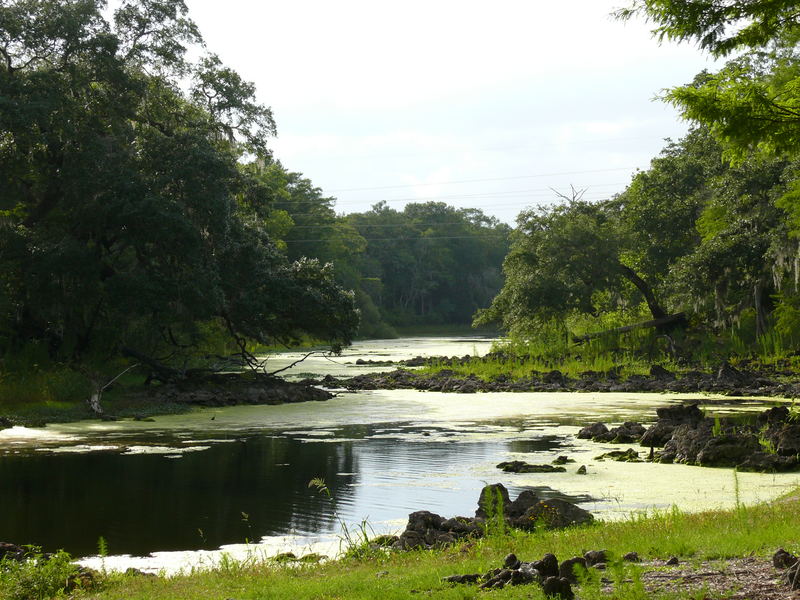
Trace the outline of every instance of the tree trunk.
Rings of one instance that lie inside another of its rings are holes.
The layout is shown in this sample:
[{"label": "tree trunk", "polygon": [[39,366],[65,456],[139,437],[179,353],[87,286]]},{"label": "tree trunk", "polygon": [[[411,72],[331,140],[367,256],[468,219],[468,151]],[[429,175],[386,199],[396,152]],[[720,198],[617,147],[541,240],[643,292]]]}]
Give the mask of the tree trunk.
[{"label": "tree trunk", "polygon": [[762,297],[762,285],[760,281],[754,286],[754,305],[756,316],[756,338],[761,337],[766,331],[766,320]]},{"label": "tree trunk", "polygon": [[635,272],[629,267],[620,263],[620,268],[624,277],[636,286],[643,295],[654,319],[656,320],[665,318],[667,314],[657,301],[651,287]]}]

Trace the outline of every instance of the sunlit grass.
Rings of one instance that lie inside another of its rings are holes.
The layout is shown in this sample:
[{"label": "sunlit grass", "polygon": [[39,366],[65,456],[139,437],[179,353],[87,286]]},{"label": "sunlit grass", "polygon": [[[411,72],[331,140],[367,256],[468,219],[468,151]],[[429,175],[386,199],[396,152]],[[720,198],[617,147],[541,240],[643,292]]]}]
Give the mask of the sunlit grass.
[{"label": "sunlit grass", "polygon": [[[645,560],[677,556],[684,560],[716,560],[748,555],[768,556],[780,546],[796,553],[800,548],[798,537],[798,504],[795,500],[722,511],[688,514],[675,510],[649,515],[635,515],[624,521],[601,523],[592,526],[534,533],[514,532],[471,541],[443,550],[391,554],[373,553],[366,559],[345,559],[317,565],[282,566],[268,561],[165,578],[115,576],[108,579],[101,590],[88,594],[88,598],[109,599],[235,598],[240,599],[271,598],[338,598],[357,599],[427,597],[447,599],[483,597],[477,586],[455,586],[440,581],[443,576],[465,573],[482,573],[501,564],[505,555],[513,551],[521,560],[534,560],[551,551],[562,560],[595,549],[605,549],[617,557],[634,550]],[[657,597],[632,588],[609,595],[589,585],[581,589],[580,598],[648,598]],[[519,586],[492,591],[492,598],[541,598],[538,586]],[[665,598],[691,598],[690,592],[661,596]]]}]

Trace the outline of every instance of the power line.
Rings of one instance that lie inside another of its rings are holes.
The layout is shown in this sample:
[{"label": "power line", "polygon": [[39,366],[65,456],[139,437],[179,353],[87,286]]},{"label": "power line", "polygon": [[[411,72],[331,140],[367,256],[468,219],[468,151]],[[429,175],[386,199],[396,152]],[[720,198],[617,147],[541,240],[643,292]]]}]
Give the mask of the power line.
[{"label": "power line", "polygon": [[[540,194],[538,195],[531,195],[523,196],[521,201],[509,202],[493,203],[490,208],[513,207],[515,206],[526,207],[536,204],[525,200],[539,198],[547,196],[547,194]],[[590,201],[605,200],[609,199],[608,194],[597,194],[595,195],[584,195],[582,199]],[[293,218],[296,217],[317,216],[319,213],[293,213],[289,212],[289,216]],[[483,200],[490,201],[497,197],[493,195],[487,195]],[[348,214],[364,214],[362,213],[351,213]],[[365,212],[372,209],[366,209]]]},{"label": "power line", "polygon": [[506,177],[474,179],[464,180],[435,182],[371,187],[348,188],[328,190],[327,193],[341,192],[364,191],[370,191],[388,189],[395,189],[416,187],[442,185],[447,185],[496,181],[504,181],[522,179],[558,176],[619,171],[631,171],[638,167],[625,167],[591,170],[537,174]]},{"label": "power line", "polygon": [[[483,234],[456,236],[430,236],[408,237],[374,238],[361,238],[365,241],[415,241],[430,240],[453,239],[484,239],[505,238],[509,236],[499,233],[497,234]],[[328,242],[332,240],[327,239],[306,239],[304,240],[281,240],[286,243],[299,243]]]},{"label": "power line", "polygon": [[[503,196],[524,195],[528,196],[533,195],[537,196],[548,195],[553,195],[553,188],[530,188],[526,189],[464,194],[455,194],[421,197],[412,197],[381,199],[380,202],[411,202],[478,198]],[[625,185],[626,181],[616,183],[608,183],[594,184],[585,186],[586,189],[602,187],[613,187]],[[272,205],[280,205],[307,204],[313,202],[309,200],[299,200],[295,201],[277,201],[272,203]],[[342,202],[337,199],[334,204],[359,204],[364,201],[352,200]]]}]

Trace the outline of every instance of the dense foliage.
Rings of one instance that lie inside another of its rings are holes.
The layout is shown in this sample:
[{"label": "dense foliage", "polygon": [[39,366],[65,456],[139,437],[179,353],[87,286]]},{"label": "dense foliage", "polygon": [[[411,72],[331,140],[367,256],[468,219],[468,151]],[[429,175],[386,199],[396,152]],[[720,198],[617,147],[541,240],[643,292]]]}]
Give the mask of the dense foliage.
[{"label": "dense foliage", "polygon": [[500,321],[509,331],[523,337],[547,328],[554,319],[568,327],[576,315],[622,314],[621,322],[629,323],[649,317],[655,319],[683,311],[707,331],[736,328],[739,336],[744,329],[753,341],[775,330],[789,346],[800,342],[797,282],[800,250],[792,232],[790,214],[782,208],[788,202],[786,194],[796,179],[796,163],[786,157],[752,157],[732,165],[723,159],[723,149],[706,128],[699,127],[677,143],[670,143],[647,171],[638,173],[625,191],[609,201],[590,203],[576,198],[520,214],[512,248],[504,263],[506,283],[489,308],[478,315],[479,321]]},{"label": "dense foliage", "polygon": [[353,299],[334,279],[332,269],[317,261],[300,258],[292,262],[276,247],[271,207],[279,194],[243,163],[271,164],[267,141],[275,128],[270,110],[256,103],[252,86],[210,54],[191,64],[186,58],[187,49],[202,42],[182,0],[131,0],[122,3],[109,23],[104,17],[102,0],[3,0],[0,4],[0,238],[0,338],[8,353],[34,341],[46,345],[51,356],[65,360],[114,355],[126,347],[151,353],[184,350],[225,332],[244,348],[247,342],[289,342],[305,332],[335,344],[347,343],[355,332],[358,318]]},{"label": "dense foliage", "polygon": [[498,321],[520,338],[549,329],[555,319],[563,331],[592,316],[601,324],[621,324],[685,311],[701,332],[721,334],[741,350],[758,344],[787,352],[800,344],[800,244],[800,206],[798,160],[800,153],[800,56],[798,52],[800,3],[763,1],[638,0],[617,15],[626,19],[641,14],[656,25],[654,33],[662,39],[691,40],[717,57],[734,56],[718,73],[700,72],[692,83],[669,91],[667,97],[696,125],[684,139],[668,145],[647,171],[637,173],[623,194],[602,203],[587,203],[578,198],[521,213],[505,265],[506,284],[489,308],[478,315],[478,322]]}]

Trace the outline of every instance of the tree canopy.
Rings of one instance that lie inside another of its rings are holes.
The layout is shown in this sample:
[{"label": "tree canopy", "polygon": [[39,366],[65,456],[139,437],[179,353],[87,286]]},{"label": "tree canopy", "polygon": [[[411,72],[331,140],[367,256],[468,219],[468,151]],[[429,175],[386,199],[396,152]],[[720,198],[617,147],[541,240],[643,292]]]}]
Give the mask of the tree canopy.
[{"label": "tree canopy", "polygon": [[272,164],[267,143],[276,130],[270,109],[256,102],[254,88],[212,54],[190,63],[186,50],[203,42],[182,0],[125,0],[107,21],[104,16],[105,3],[99,0],[1,0],[0,7],[0,165],[0,335],[8,348],[36,340],[47,344],[52,355],[68,359],[92,353],[115,353],[126,345],[150,351],[188,348],[214,332],[224,331],[239,342],[290,342],[304,332],[334,343],[348,343],[357,328],[358,317],[353,297],[336,282],[331,268],[318,261],[300,258],[292,263],[276,245],[274,205],[280,196],[245,163]]},{"label": "tree canopy", "polygon": [[797,180],[797,163],[783,157],[752,157],[732,165],[723,159],[723,150],[706,127],[697,127],[677,143],[670,142],[648,170],[637,173],[625,191],[610,200],[591,203],[575,198],[523,212],[513,233],[511,250],[504,261],[505,284],[488,309],[478,315],[478,322],[498,321],[513,334],[528,336],[555,320],[565,323],[575,315],[601,315],[625,311],[629,320],[641,320],[647,312],[653,320],[671,313],[687,312],[697,325],[719,330],[749,321],[754,339],[776,327],[788,339],[800,340],[797,276],[800,271],[792,214],[784,208]]},{"label": "tree canopy", "polygon": [[639,14],[655,24],[654,34],[661,39],[693,41],[716,57],[732,57],[717,73],[700,73],[693,82],[670,90],[665,97],[680,109],[685,117],[704,124],[724,143],[730,157],[743,161],[753,149],[769,155],[792,153],[800,151],[800,138],[797,133],[800,125],[800,65],[798,51],[800,36],[800,2],[785,0],[636,0],[631,7],[617,12],[618,16],[625,19]]}]

